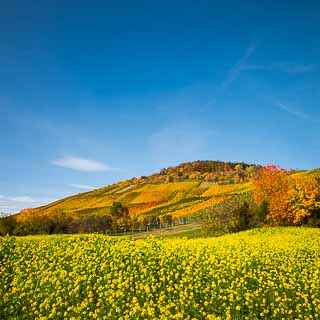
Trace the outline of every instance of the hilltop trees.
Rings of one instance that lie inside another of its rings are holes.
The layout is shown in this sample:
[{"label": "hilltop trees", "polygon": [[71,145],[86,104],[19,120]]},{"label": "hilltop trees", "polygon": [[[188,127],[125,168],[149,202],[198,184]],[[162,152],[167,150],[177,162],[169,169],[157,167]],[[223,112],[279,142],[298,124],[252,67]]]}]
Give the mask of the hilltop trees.
[{"label": "hilltop trees", "polygon": [[154,183],[173,182],[189,180],[199,180],[213,182],[220,184],[238,183],[250,181],[255,173],[261,166],[246,164],[248,163],[238,163],[208,160],[206,161],[198,161],[182,163],[175,167],[162,168],[159,173],[154,174],[150,176],[143,176],[139,178],[131,179],[131,182],[136,184],[145,183]]}]

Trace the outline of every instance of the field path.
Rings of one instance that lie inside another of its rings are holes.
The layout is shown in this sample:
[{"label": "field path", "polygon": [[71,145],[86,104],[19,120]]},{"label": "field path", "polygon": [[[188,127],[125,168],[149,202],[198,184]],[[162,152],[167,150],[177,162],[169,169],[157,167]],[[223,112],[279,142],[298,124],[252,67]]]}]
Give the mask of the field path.
[{"label": "field path", "polygon": [[199,223],[192,223],[188,224],[175,226],[168,228],[158,229],[146,232],[136,233],[129,235],[134,238],[144,238],[149,236],[162,237],[162,236],[175,235],[189,231],[199,230],[201,227]]}]

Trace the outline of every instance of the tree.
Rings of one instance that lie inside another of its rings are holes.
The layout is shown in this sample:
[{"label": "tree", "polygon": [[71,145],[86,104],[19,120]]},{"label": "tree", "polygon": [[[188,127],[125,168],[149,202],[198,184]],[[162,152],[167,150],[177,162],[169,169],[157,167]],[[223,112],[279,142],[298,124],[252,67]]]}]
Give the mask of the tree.
[{"label": "tree", "polygon": [[264,202],[268,204],[268,209],[267,220],[274,224],[279,225],[284,224],[288,224],[288,214],[287,209],[288,205],[288,201],[289,185],[290,179],[286,170],[274,165],[270,165],[259,169],[254,179],[255,190],[254,193],[254,199],[260,207]]},{"label": "tree", "polygon": [[61,234],[70,232],[71,221],[71,217],[63,210],[61,209],[57,209],[53,211],[52,210],[51,214],[42,218],[42,227],[45,231],[46,233],[51,234]]},{"label": "tree", "polygon": [[122,228],[126,229],[130,227],[132,223],[131,220],[129,213],[129,209],[123,204],[120,202],[113,202],[113,203],[110,209],[110,214],[111,212],[113,222],[112,223],[112,227],[115,228]]},{"label": "tree", "polygon": [[110,211],[113,217],[114,216],[119,218],[122,217],[129,217],[129,211],[127,207],[123,204],[120,202],[113,202],[112,207],[111,205]]},{"label": "tree", "polygon": [[20,211],[20,212],[16,217],[17,226],[15,230],[15,233],[19,235],[32,234],[42,233],[42,216],[36,210],[31,208],[27,208]]},{"label": "tree", "polygon": [[159,218],[161,226],[167,227],[171,225],[173,221],[172,216],[171,214],[165,214],[159,217]]},{"label": "tree", "polygon": [[155,228],[159,223],[159,218],[153,215],[141,215],[139,218],[139,222],[145,227],[148,229],[151,227]]},{"label": "tree", "polygon": [[173,176],[169,175],[167,175],[166,180],[165,182],[168,183],[173,182],[174,179]]},{"label": "tree", "polygon": [[306,223],[312,219],[317,219],[319,224],[320,212],[320,178],[309,176],[311,177],[297,178],[292,181],[291,186],[289,193],[288,208],[288,217],[291,223],[295,225],[300,225]]},{"label": "tree", "polygon": [[246,174],[250,177],[253,177],[256,172],[256,167],[252,165],[247,167],[246,166],[245,172],[246,170]]},{"label": "tree", "polygon": [[16,222],[14,217],[12,216],[5,216],[0,218],[0,236],[10,235],[13,234],[16,227]]},{"label": "tree", "polygon": [[248,229],[256,225],[256,221],[254,216],[255,208],[254,204],[248,201],[236,199],[235,198],[227,200],[219,205],[209,208],[206,215],[203,220],[203,225],[205,229],[209,232],[227,232],[229,233],[236,232]]}]

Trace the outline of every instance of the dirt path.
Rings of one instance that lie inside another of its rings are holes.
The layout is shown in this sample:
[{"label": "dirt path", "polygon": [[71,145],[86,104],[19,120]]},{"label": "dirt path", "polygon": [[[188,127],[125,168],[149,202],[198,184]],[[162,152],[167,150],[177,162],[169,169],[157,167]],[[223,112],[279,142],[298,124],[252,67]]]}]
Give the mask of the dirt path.
[{"label": "dirt path", "polygon": [[173,235],[181,233],[188,231],[191,231],[200,229],[200,224],[198,223],[191,223],[189,224],[176,226],[168,228],[158,229],[152,231],[137,233],[135,233],[131,235],[130,236],[134,238],[144,238],[150,236],[160,237],[163,236]]}]

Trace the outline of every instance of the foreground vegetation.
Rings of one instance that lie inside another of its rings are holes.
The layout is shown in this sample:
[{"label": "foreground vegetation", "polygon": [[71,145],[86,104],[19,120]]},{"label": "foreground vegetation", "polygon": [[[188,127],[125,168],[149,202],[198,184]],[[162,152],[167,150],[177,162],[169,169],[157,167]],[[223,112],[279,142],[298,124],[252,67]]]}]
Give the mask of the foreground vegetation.
[{"label": "foreground vegetation", "polygon": [[20,238],[4,237],[0,241],[0,319],[191,319],[320,319],[320,230],[304,228],[270,228],[252,230],[216,238],[197,239],[137,240],[124,239],[120,240],[100,235],[75,235],[37,236]]}]

